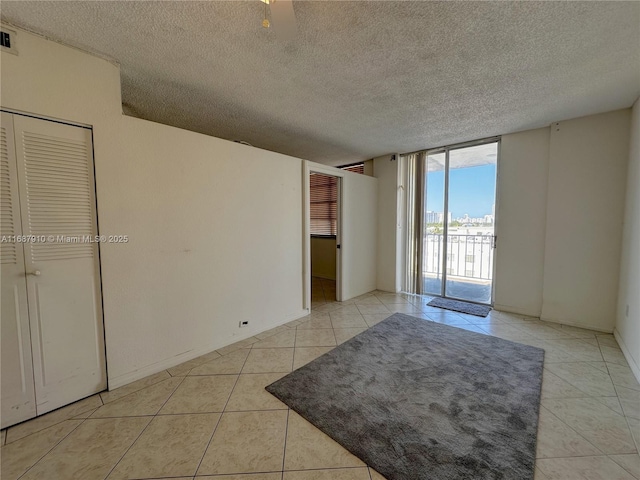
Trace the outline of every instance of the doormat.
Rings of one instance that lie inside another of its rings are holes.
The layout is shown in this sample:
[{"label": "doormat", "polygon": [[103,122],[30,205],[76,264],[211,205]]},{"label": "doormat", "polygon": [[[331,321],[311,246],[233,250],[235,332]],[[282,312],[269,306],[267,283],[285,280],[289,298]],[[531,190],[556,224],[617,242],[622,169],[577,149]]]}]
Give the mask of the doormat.
[{"label": "doormat", "polygon": [[394,315],[270,385],[265,389],[389,480],[433,480],[474,479],[533,480],[544,350],[401,314]]},{"label": "doormat", "polygon": [[429,302],[427,305],[441,308],[458,312],[482,317],[486,317],[491,310],[490,306],[482,305],[455,300],[439,297],[437,297]]}]

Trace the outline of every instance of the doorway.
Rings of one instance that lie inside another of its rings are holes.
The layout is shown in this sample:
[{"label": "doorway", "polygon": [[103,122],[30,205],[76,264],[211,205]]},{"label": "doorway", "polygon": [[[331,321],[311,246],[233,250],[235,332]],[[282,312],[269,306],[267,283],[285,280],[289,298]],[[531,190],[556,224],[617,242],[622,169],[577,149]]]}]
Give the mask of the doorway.
[{"label": "doorway", "polygon": [[305,216],[306,232],[305,236],[307,257],[305,262],[306,266],[304,283],[305,287],[305,308],[309,311],[324,304],[341,300],[341,266],[342,262],[341,237],[342,177],[332,169],[326,169],[315,165],[305,172],[306,210]]},{"label": "doorway", "polygon": [[494,255],[496,244],[496,216],[495,212],[497,168],[499,152],[499,139],[493,138],[479,142],[440,148],[409,155],[409,175],[414,176],[412,200],[408,208],[413,208],[412,223],[409,229],[408,248],[409,265],[414,265],[408,271],[410,292],[444,297],[489,305],[493,304]]}]

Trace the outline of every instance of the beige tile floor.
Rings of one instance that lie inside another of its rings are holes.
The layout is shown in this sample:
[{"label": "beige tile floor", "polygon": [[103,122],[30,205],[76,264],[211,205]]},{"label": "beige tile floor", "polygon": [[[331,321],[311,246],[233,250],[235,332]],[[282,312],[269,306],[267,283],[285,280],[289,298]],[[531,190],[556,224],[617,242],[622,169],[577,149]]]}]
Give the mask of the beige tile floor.
[{"label": "beige tile floor", "polygon": [[640,480],[640,389],[613,336],[494,311],[486,318],[463,315],[426,306],[430,298],[374,292],[344,303],[336,303],[334,282],[313,279],[313,314],[110,392],[101,393],[2,432],[1,467],[2,480],[25,479],[132,479],[307,480],[378,480],[382,477],[265,391],[263,387],[398,311],[426,319],[543,348],[546,353],[538,439],[536,480],[563,479]]}]

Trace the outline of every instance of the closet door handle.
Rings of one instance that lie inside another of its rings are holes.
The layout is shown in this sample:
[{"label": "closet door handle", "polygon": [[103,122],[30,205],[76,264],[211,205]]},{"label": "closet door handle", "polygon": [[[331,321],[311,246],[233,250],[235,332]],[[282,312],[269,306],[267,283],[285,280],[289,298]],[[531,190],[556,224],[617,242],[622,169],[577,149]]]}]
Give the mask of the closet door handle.
[{"label": "closet door handle", "polygon": [[41,271],[38,270],[34,270],[36,271],[28,272],[28,275],[39,276],[41,275]]}]

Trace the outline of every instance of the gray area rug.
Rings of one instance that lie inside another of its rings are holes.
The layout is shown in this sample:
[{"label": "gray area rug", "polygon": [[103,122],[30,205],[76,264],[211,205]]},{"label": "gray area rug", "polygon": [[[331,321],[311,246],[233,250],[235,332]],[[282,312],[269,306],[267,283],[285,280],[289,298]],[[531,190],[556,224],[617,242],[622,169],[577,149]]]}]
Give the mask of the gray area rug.
[{"label": "gray area rug", "polygon": [[486,317],[491,310],[491,307],[467,302],[454,300],[445,298],[437,297],[429,302],[427,305],[441,308],[482,317]]},{"label": "gray area rug", "polygon": [[390,480],[498,479],[507,480],[533,479],[544,350],[400,314],[396,314],[265,388],[340,444]]}]

